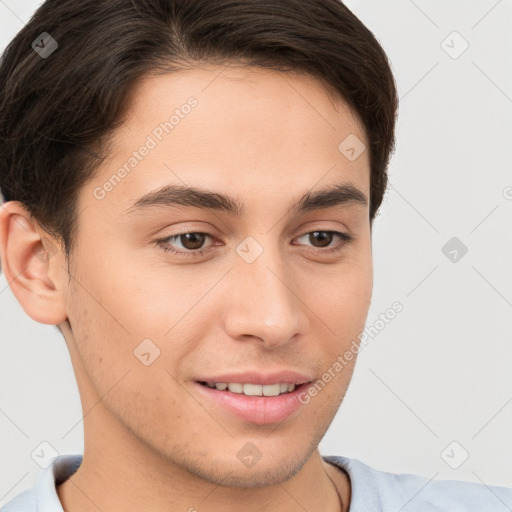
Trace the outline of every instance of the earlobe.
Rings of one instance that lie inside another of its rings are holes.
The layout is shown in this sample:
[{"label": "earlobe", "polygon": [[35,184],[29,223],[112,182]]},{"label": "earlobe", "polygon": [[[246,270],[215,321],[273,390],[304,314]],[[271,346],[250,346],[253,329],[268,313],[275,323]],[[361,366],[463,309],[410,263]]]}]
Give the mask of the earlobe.
[{"label": "earlobe", "polygon": [[55,243],[47,237],[42,236],[42,230],[19,201],[10,201],[0,206],[0,250],[1,268],[13,293],[24,310],[33,320],[45,324],[56,325],[64,321],[67,317],[64,305],[65,290],[62,289],[66,282],[63,276],[60,251],[55,249]]}]

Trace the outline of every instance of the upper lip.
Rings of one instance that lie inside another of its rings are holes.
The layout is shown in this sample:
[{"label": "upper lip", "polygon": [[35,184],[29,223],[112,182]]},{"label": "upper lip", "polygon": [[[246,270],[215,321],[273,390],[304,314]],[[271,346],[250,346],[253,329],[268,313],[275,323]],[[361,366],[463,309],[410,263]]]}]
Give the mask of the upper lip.
[{"label": "upper lip", "polygon": [[278,383],[286,383],[298,385],[308,382],[312,379],[304,374],[295,371],[287,370],[283,370],[270,373],[263,373],[255,371],[250,371],[234,373],[229,373],[212,376],[205,376],[197,379],[198,382],[221,383],[250,383],[262,385],[270,385]]}]

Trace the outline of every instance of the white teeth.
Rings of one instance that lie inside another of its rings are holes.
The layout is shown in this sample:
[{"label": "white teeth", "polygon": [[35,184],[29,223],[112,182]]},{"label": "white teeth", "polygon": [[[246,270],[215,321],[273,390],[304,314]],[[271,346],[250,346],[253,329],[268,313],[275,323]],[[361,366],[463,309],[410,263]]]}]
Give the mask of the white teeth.
[{"label": "white teeth", "polygon": [[229,391],[240,394],[243,393],[243,385],[240,383],[229,383],[227,387]]},{"label": "white teeth", "polygon": [[243,384],[243,392],[245,395],[252,396],[261,396],[263,387],[262,385],[250,384],[251,383],[247,383]]},{"label": "white teeth", "polygon": [[276,396],[280,394],[280,385],[281,384],[277,383],[273,385],[266,385],[262,386],[262,394],[265,396]]},{"label": "white teeth", "polygon": [[277,396],[281,394],[291,392],[296,388],[295,384],[279,383],[268,385],[261,385],[249,383],[209,383],[205,383],[208,387],[223,391],[227,389],[231,392],[239,394],[244,394],[248,396]]}]

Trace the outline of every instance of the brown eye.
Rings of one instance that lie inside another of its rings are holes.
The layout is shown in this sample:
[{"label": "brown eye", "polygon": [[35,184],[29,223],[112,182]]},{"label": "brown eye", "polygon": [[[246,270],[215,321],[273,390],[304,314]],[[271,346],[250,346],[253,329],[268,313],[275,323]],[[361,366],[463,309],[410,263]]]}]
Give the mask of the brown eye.
[{"label": "brown eye", "polygon": [[185,233],[177,236],[180,240],[184,248],[190,250],[196,250],[201,248],[204,243],[205,239],[207,235],[204,233]]},{"label": "brown eye", "polygon": [[[328,253],[332,252],[341,251],[347,244],[353,240],[353,236],[344,233],[333,231],[326,231],[316,230],[318,231],[309,232],[298,238],[307,238],[314,248],[320,249],[320,252]],[[331,245],[332,241],[337,237],[340,241],[336,245]],[[326,246],[327,248],[322,251]]]},{"label": "brown eye", "polygon": [[[203,247],[206,238],[213,238],[212,236],[206,233],[196,232],[189,232],[187,233],[183,233],[170,236],[156,241],[157,245],[167,252],[182,256],[195,256],[203,254],[210,249],[210,246]],[[180,246],[176,247],[174,244],[179,242]]]},{"label": "brown eye", "polygon": [[320,231],[315,231],[309,234],[309,240],[314,242],[315,238],[319,243],[320,244],[316,247],[322,247],[329,246],[334,236],[334,232]]}]

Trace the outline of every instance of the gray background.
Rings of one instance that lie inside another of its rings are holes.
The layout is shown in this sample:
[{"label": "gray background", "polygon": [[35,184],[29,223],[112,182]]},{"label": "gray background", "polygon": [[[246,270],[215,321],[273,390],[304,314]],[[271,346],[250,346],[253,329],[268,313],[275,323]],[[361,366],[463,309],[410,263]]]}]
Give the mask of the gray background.
[{"label": "gray background", "polygon": [[[458,479],[512,487],[512,213],[512,87],[511,54],[512,0],[449,1],[433,0],[353,0],[345,2],[378,37],[390,58],[396,76],[401,101],[397,135],[398,145],[390,166],[390,187],[374,229],[374,295],[366,326],[370,326],[396,301],[402,302],[404,310],[374,336],[360,354],[351,386],[333,424],[319,446],[322,454],[341,454],[357,458],[382,471],[417,473],[433,479]],[[28,317],[17,302],[2,273],[0,277],[0,443],[0,505],[33,484],[40,469],[30,455],[45,440],[61,453],[81,453],[84,445],[79,396],[66,346],[55,327],[38,324]],[[40,2],[16,0],[0,0],[0,48],[4,47],[35,11]],[[441,250],[453,236],[469,250],[454,263]],[[459,55],[466,40],[469,48]]]}]

